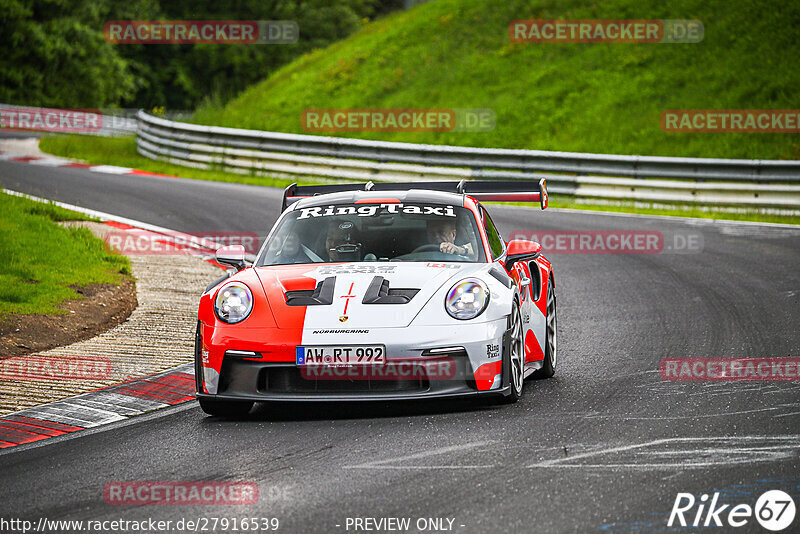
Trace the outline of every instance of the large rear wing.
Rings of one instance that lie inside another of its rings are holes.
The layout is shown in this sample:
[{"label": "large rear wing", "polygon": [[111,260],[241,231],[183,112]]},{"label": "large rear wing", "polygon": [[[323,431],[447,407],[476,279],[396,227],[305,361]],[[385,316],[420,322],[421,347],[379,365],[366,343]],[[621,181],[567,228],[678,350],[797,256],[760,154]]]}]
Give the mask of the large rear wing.
[{"label": "large rear wing", "polygon": [[304,198],[329,193],[355,191],[401,191],[414,189],[456,193],[469,195],[479,201],[538,202],[543,210],[548,206],[548,196],[546,188],[546,180],[543,178],[538,181],[470,181],[462,180],[458,182],[453,181],[441,182],[395,182],[331,184],[303,186],[299,186],[295,183],[285,189],[282,205],[283,212],[292,204]]}]

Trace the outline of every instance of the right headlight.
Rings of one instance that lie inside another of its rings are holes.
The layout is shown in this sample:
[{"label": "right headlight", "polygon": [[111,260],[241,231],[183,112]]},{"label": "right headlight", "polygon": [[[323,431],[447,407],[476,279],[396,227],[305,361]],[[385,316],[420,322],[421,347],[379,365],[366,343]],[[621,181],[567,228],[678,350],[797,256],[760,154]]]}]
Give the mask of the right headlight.
[{"label": "right headlight", "polygon": [[224,322],[229,323],[237,323],[247,318],[252,310],[253,304],[253,299],[252,294],[248,287],[244,284],[239,282],[232,282],[225,285],[218,291],[214,304],[215,312],[218,318]]},{"label": "right headlight", "polygon": [[446,296],[445,307],[449,315],[456,319],[463,320],[467,320],[475,318],[483,312],[487,306],[490,298],[488,287],[480,280],[475,278],[469,278],[460,281],[451,288]]}]

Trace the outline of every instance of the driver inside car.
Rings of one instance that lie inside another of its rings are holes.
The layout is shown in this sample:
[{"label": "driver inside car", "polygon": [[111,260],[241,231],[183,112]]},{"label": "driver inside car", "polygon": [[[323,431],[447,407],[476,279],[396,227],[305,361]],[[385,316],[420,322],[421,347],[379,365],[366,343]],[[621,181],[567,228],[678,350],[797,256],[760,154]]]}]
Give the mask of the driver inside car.
[{"label": "driver inside car", "polygon": [[437,219],[428,221],[427,226],[427,236],[429,244],[439,245],[440,252],[474,258],[474,252],[470,243],[459,246],[454,243],[457,235],[456,221],[444,219],[444,220]]},{"label": "driver inside car", "polygon": [[344,262],[361,261],[361,253],[362,245],[358,239],[358,231],[353,222],[347,221],[341,222],[333,222],[328,228],[325,247],[330,262]]}]

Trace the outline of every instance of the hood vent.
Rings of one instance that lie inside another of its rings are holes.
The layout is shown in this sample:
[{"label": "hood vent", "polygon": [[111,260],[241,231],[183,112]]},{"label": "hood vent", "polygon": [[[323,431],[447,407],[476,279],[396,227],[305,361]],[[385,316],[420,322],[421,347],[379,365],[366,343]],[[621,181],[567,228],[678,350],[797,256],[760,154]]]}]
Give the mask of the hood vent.
[{"label": "hood vent", "polygon": [[363,304],[407,304],[419,291],[419,289],[405,289],[401,288],[389,289],[389,281],[380,276],[375,276],[370,284],[362,301]]},{"label": "hood vent", "polygon": [[332,305],[335,285],[335,277],[329,277],[318,283],[314,290],[298,290],[286,292],[286,305],[292,306]]}]

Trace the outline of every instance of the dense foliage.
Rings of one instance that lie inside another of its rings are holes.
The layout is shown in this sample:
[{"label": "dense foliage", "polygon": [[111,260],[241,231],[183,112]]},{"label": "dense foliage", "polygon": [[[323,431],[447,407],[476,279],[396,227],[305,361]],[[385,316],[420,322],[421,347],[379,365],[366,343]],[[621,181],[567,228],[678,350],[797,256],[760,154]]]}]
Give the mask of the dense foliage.
[{"label": "dense foliage", "polygon": [[[367,21],[402,5],[402,0],[346,0],[334,2],[323,0],[239,0],[228,2],[207,0],[0,0],[0,31],[5,41],[0,61],[0,102],[19,105],[98,108],[107,107],[165,107],[169,109],[192,109],[201,101],[223,102],[249,85],[267,76],[278,67],[311,50],[324,47],[349,35]],[[300,27],[300,39],[293,45],[112,45],[103,40],[103,26],[109,20],[295,20]]]}]

